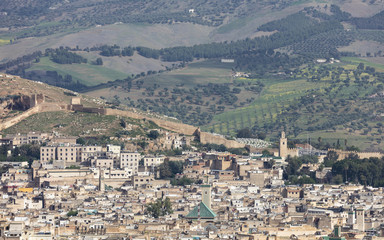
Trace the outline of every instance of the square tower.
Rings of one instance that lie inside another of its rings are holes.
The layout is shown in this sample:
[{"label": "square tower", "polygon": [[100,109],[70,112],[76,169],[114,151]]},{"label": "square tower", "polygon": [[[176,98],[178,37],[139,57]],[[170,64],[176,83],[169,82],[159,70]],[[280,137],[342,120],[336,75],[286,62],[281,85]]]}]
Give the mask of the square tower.
[{"label": "square tower", "polygon": [[285,132],[283,131],[282,130],[281,135],[279,146],[279,156],[282,158],[286,158],[288,154],[287,139],[285,136]]},{"label": "square tower", "polygon": [[202,191],[202,201],[210,210],[211,208],[211,185],[201,185]]},{"label": "square tower", "polygon": [[364,209],[356,209],[356,220],[357,230],[364,232],[365,230],[365,218],[364,213],[365,215]]}]

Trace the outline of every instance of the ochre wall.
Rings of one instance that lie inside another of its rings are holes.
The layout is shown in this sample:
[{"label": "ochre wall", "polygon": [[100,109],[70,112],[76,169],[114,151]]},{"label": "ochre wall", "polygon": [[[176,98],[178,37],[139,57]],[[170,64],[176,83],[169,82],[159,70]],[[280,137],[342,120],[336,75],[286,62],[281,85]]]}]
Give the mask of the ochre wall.
[{"label": "ochre wall", "polygon": [[328,149],[328,151],[333,151],[337,153],[338,155],[338,160],[342,160],[348,157],[349,154],[357,154],[361,160],[362,159],[366,158],[375,157],[380,158],[384,156],[384,154],[383,154],[379,152],[361,152],[349,151],[345,151],[338,149]]},{"label": "ochre wall", "polygon": [[[162,119],[147,116],[130,111],[124,111],[115,109],[105,108],[107,109],[98,108],[94,108],[95,112],[107,115],[111,115],[128,117],[138,119],[145,119],[153,121],[154,123],[163,128],[179,133],[187,135],[193,135],[197,128],[194,126]],[[42,112],[59,111],[66,111],[71,108],[70,105],[59,103],[41,103],[19,115],[0,124],[0,131],[10,127],[25,119],[34,114]],[[204,144],[209,143],[222,144],[229,148],[240,148],[245,147],[245,144],[237,142],[233,140],[228,140],[221,136],[210,134],[212,133],[200,132],[200,142]],[[86,108],[87,112],[93,112],[91,108]]]}]

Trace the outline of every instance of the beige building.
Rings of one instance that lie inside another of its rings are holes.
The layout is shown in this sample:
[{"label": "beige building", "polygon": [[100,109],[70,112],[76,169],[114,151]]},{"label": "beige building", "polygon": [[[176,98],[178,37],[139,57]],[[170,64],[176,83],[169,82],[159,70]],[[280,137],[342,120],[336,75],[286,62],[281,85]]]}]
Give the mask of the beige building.
[{"label": "beige building", "polygon": [[107,145],[107,152],[110,152],[117,155],[120,155],[121,150],[121,146],[115,145],[109,145],[111,144]]},{"label": "beige building", "polygon": [[31,144],[36,143],[40,144],[44,141],[48,140],[49,136],[50,137],[52,136],[46,133],[42,133],[30,132],[26,134],[10,134],[6,135],[5,139],[8,139],[10,143],[14,146],[18,146],[26,144]]},{"label": "beige building", "polygon": [[121,169],[128,168],[134,170],[134,173],[137,173],[139,165],[139,161],[141,160],[141,154],[137,152],[121,152],[120,157],[120,167]]},{"label": "beige building", "polygon": [[102,146],[89,146],[73,145],[68,143],[66,144],[62,144],[51,146],[45,146],[40,148],[40,160],[43,162],[47,162],[56,160],[65,162],[65,166],[69,166],[72,164],[88,161],[91,157],[95,156],[102,151]]},{"label": "beige building", "polygon": [[154,167],[159,165],[163,163],[165,159],[165,156],[147,156],[143,158],[144,160],[144,166],[149,167]]},{"label": "beige building", "polygon": [[170,149],[181,149],[184,147],[182,146],[186,146],[190,145],[191,139],[193,139],[192,137],[182,136],[176,133],[172,133],[166,132],[164,137],[160,139],[160,141],[162,144],[163,148]]},{"label": "beige building", "polygon": [[154,176],[149,174],[142,174],[138,175],[134,175],[132,178],[132,183],[134,187],[143,188],[147,187],[147,185],[149,186],[154,180]]},{"label": "beige building", "polygon": [[250,183],[259,187],[264,187],[265,183],[265,181],[267,178],[268,174],[262,171],[249,171],[248,174],[247,178]]},{"label": "beige building", "polygon": [[211,170],[232,170],[234,167],[234,160],[236,155],[228,153],[207,153],[203,155],[204,160],[206,160],[206,165],[210,167]]},{"label": "beige building", "polygon": [[58,147],[52,146],[45,146],[40,148],[40,160],[44,162],[48,162],[50,161],[57,160],[57,155],[56,148]]},{"label": "beige building", "polygon": [[66,163],[74,163],[82,161],[80,156],[81,150],[81,146],[79,145],[75,145],[63,144],[65,145],[51,146],[45,146],[40,148],[40,160],[44,162],[47,162],[55,160],[61,160],[65,162]]},{"label": "beige building", "polygon": [[304,196],[304,191],[300,188],[295,188],[287,187],[282,190],[282,196],[285,198],[303,198]]},{"label": "beige building", "polygon": [[88,161],[91,157],[96,156],[103,150],[101,146],[83,146],[81,149],[81,162],[83,162]]},{"label": "beige building", "polygon": [[107,169],[109,169],[113,168],[114,162],[114,160],[112,159],[96,159],[94,163],[95,167]]},{"label": "beige building", "polygon": [[81,153],[82,147],[79,145],[62,145],[57,147],[57,160],[61,160],[65,162],[68,166],[72,163],[81,162]]}]

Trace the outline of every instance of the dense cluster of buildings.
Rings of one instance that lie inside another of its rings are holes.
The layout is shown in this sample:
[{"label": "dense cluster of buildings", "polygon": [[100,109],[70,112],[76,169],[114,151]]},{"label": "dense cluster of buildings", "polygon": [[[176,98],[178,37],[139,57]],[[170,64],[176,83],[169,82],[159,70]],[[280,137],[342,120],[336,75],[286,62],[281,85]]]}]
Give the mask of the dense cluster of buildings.
[{"label": "dense cluster of buildings", "polygon": [[[283,133],[276,156],[267,156],[257,153],[252,153],[248,156],[240,156],[229,153],[188,151],[179,156],[171,157],[147,155],[137,152],[122,150],[120,146],[113,145],[101,146],[85,146],[77,144],[75,139],[57,139],[40,148],[40,159],[33,162],[30,169],[26,163],[15,164],[1,175],[0,212],[0,239],[161,239],[379,239],[384,236],[384,220],[383,213],[384,195],[383,188],[374,188],[355,185],[336,185],[314,184],[299,186],[286,186],[283,180],[283,170],[286,165],[285,158],[289,153],[298,153],[298,150],[287,148],[287,142]],[[196,182],[190,185],[172,185],[170,180],[160,178],[160,166],[166,161],[180,161],[183,165],[183,172],[176,175],[176,179],[188,178]],[[147,209],[147,205],[159,199],[170,199],[173,212],[155,219]],[[316,167],[309,166],[309,171],[315,171],[318,178],[324,177]]]}]

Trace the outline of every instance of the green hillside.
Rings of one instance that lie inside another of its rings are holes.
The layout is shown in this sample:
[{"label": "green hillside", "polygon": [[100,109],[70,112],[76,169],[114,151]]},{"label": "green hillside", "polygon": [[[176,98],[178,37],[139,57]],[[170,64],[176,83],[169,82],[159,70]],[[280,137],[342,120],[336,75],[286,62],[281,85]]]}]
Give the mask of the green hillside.
[{"label": "green hillside", "polygon": [[53,62],[47,57],[40,58],[40,62],[34,64],[28,71],[55,71],[59,74],[64,76],[67,75],[71,75],[75,81],[78,81],[83,84],[87,86],[93,86],[101,83],[105,83],[112,80],[125,78],[128,75],[110,68],[93,65],[89,63],[77,64],[60,64]]},{"label": "green hillside", "polygon": [[[380,21],[384,15],[384,6],[378,2],[353,0],[348,2],[307,0],[273,1],[263,0],[237,1],[233,0],[135,1],[94,1],[76,0],[62,3],[57,0],[45,2],[22,0],[17,4],[9,0],[0,3],[0,9],[11,13],[0,17],[0,70],[9,73],[103,98],[115,107],[127,106],[176,118],[186,123],[200,126],[205,130],[233,136],[241,129],[249,128],[255,133],[265,133],[272,141],[283,128],[293,138],[306,139],[309,135],[319,137],[331,147],[342,139],[366,149],[382,149],[381,105],[384,79],[383,54],[384,32]],[[223,59],[230,59],[231,63],[223,63]]]},{"label": "green hillside", "polygon": [[[99,115],[91,113],[69,112],[48,112],[36,114],[1,132],[5,134],[27,133],[32,131],[39,132],[57,132],[63,135],[72,136],[83,136],[90,137],[103,136],[107,138],[123,135],[130,137],[145,136],[148,129],[159,128],[152,122],[124,117]],[[132,129],[128,130],[123,128],[121,123],[122,121]]]}]

